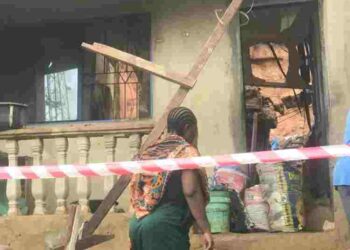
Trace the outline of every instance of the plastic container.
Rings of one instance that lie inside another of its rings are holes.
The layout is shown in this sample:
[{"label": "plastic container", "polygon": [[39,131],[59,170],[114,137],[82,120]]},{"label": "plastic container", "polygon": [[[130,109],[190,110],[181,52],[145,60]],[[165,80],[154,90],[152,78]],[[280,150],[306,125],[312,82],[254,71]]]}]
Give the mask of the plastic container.
[{"label": "plastic container", "polygon": [[214,233],[225,233],[230,231],[230,205],[231,201],[230,199],[230,195],[228,191],[214,191],[210,192],[210,203],[207,205],[206,210],[207,215],[211,228],[211,232]]}]

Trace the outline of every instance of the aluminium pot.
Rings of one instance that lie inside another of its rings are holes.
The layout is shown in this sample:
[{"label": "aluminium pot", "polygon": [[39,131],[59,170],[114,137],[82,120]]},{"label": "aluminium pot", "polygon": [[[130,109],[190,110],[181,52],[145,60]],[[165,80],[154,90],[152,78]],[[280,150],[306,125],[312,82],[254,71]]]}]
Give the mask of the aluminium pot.
[{"label": "aluminium pot", "polygon": [[18,103],[10,102],[0,102],[0,131],[11,129],[15,129],[23,127],[26,124],[27,120],[27,105]]}]

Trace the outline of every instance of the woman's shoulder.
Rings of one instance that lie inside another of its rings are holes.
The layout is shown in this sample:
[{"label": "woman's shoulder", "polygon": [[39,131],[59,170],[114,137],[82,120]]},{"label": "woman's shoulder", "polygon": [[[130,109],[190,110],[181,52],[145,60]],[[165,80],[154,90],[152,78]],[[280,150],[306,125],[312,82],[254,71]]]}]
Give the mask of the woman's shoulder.
[{"label": "woman's shoulder", "polygon": [[183,150],[179,153],[177,157],[179,158],[183,158],[194,157],[201,155],[200,154],[197,148],[191,145],[187,145],[187,146],[183,148]]}]

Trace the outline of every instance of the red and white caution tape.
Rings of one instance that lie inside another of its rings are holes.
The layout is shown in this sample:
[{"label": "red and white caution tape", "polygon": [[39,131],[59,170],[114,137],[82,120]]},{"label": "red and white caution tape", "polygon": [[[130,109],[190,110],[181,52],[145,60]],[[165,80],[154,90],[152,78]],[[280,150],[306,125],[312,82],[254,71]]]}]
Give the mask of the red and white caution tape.
[{"label": "red and white caution tape", "polygon": [[233,154],[216,156],[206,156],[190,158],[169,159],[145,161],[130,161],[110,163],[101,163],[81,165],[50,165],[19,167],[4,167],[0,168],[0,179],[43,179],[71,177],[69,178],[80,177],[109,176],[114,175],[122,175],[138,173],[145,173],[167,171],[186,169],[194,169],[214,167],[222,167],[242,165],[247,164],[270,163],[304,160],[337,158],[346,156],[350,156],[350,145],[334,145],[332,146],[312,147],[308,148],[292,149],[246,153]]}]

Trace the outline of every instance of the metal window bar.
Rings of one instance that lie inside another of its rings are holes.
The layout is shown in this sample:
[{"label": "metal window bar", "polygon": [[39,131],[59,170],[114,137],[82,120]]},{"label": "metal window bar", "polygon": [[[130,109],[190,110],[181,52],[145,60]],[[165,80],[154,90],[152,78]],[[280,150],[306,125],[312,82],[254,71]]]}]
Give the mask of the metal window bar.
[{"label": "metal window bar", "polygon": [[[111,90],[114,94],[114,99],[112,102],[113,107],[118,106],[115,102],[120,102],[122,106],[119,106],[119,117],[113,117],[116,119],[126,119],[130,120],[139,118],[139,105],[143,79],[141,74],[131,66],[120,62],[115,62],[114,71],[109,70],[108,64],[114,63],[104,57],[104,68],[106,72],[86,73],[83,74],[83,86],[95,85],[110,86]],[[115,75],[116,82],[114,83],[99,80],[98,82],[90,79],[95,79],[99,75]],[[116,100],[117,87],[122,92]],[[117,112],[113,111],[113,115]]]}]

